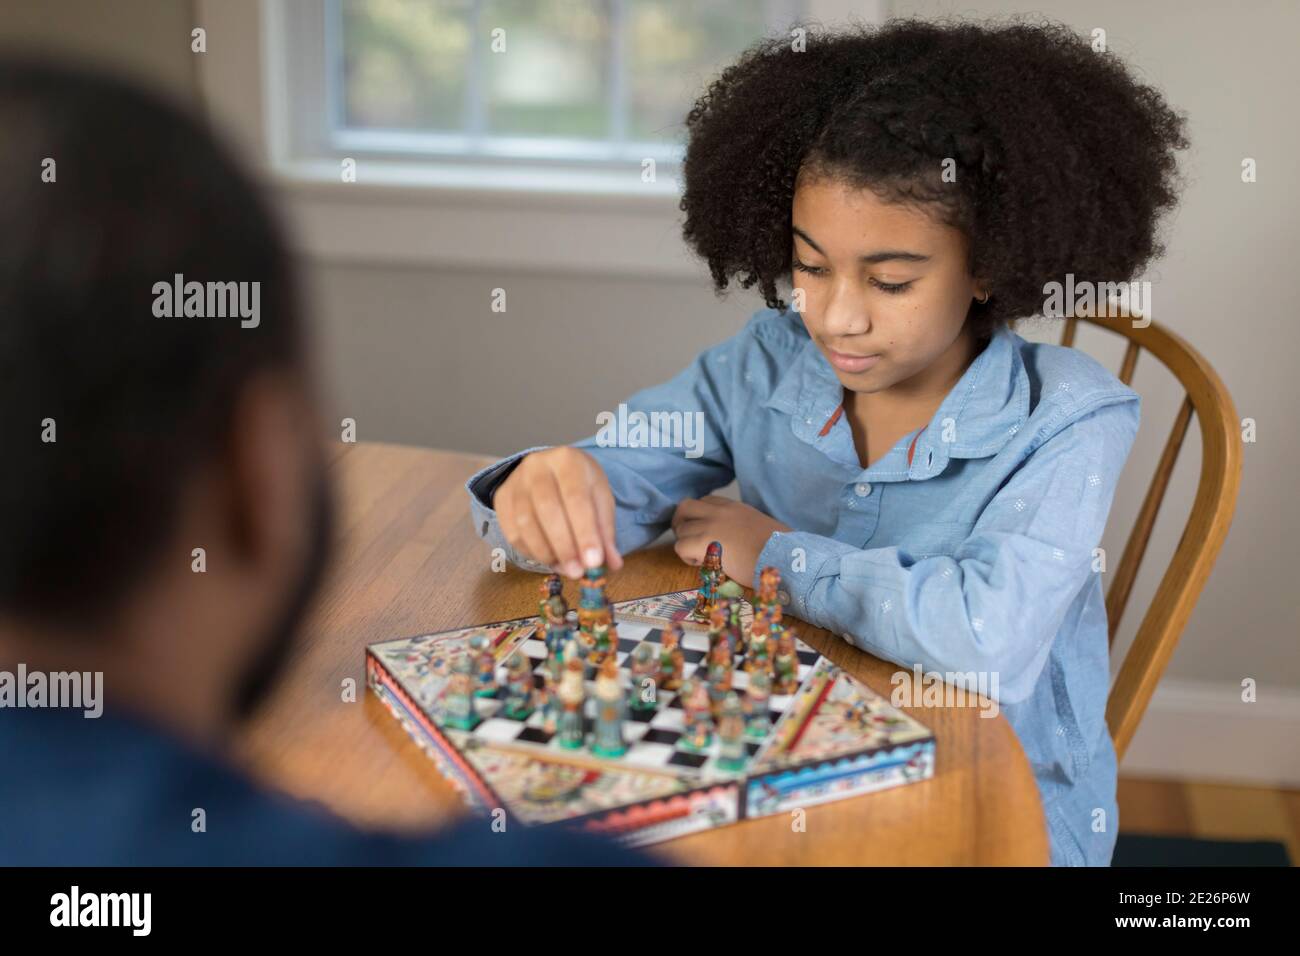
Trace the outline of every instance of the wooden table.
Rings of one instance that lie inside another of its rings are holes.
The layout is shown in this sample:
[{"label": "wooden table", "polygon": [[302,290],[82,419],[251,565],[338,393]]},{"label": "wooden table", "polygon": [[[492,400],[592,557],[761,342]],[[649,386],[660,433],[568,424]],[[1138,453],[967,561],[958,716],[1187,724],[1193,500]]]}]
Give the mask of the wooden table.
[{"label": "wooden table", "polygon": [[[334,565],[282,687],[240,742],[240,756],[255,776],[296,796],[318,801],[357,824],[400,829],[430,828],[463,812],[456,793],[364,684],[364,647],[375,641],[534,614],[539,576],[512,568],[503,573],[491,571],[488,551],[471,527],[463,482],[488,460],[475,456],[380,444],[338,445],[329,450],[339,517]],[[1042,809],[1028,763],[1005,717],[980,718],[978,708],[910,708],[937,736],[936,776],[931,780],[806,809],[806,832],[795,833],[787,815],[746,822],[660,844],[657,851],[676,861],[705,864],[808,865],[1045,865],[1049,856]],[[698,573],[679,561],[669,546],[628,555],[625,568],[611,579],[609,595],[615,600],[693,587]],[[886,697],[895,667],[851,647],[843,639],[799,622],[801,638]],[[354,682],[355,700],[348,700],[348,681]]]}]

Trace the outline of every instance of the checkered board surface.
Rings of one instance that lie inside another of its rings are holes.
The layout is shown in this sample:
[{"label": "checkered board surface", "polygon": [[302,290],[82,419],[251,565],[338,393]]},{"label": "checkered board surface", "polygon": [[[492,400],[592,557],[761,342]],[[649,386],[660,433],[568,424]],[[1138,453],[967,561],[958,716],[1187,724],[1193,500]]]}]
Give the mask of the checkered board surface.
[{"label": "checkered board surface", "polygon": [[[716,731],[709,749],[699,752],[681,746],[685,720],[680,699],[675,692],[659,690],[654,710],[637,711],[628,706],[623,728],[628,751],[611,763],[709,778],[738,776],[738,772],[717,768],[718,742]],[[477,712],[484,719],[472,730],[461,734],[484,743],[538,748],[561,756],[590,752],[561,748],[556,736],[544,730],[540,709],[522,721],[507,717],[504,710],[506,671],[503,661],[498,669],[499,690],[495,698],[476,698]],[[631,692],[631,677],[627,664],[630,655],[642,642],[653,645],[657,661],[662,642],[662,630],[652,625],[619,620],[617,658],[621,683]],[[708,634],[687,630],[681,644],[684,654],[683,678],[690,678],[697,669],[704,668],[708,649]],[[768,745],[778,724],[798,695],[789,695],[773,695],[768,699],[772,729],[765,740],[746,739],[750,761]],[[526,639],[514,653],[524,653],[532,660],[536,686],[542,686],[546,647],[541,639]],[[594,728],[597,702],[594,698],[595,667],[588,665],[585,672],[587,695],[584,719],[589,745]],[[796,639],[800,686],[805,681],[820,655],[804,642]],[[733,689],[743,699],[749,676],[738,666],[733,673]]]}]

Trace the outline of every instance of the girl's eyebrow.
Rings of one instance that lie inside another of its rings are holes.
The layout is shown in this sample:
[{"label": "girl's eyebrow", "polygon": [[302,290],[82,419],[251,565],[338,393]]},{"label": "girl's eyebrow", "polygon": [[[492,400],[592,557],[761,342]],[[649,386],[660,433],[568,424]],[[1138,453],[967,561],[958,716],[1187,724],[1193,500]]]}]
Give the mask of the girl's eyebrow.
[{"label": "girl's eyebrow", "polygon": [[[860,256],[860,261],[870,264],[876,264],[887,261],[928,262],[931,256],[903,250],[882,250]],[[823,255],[827,255],[816,242],[802,230],[796,226],[792,226],[792,231],[816,251]]]}]

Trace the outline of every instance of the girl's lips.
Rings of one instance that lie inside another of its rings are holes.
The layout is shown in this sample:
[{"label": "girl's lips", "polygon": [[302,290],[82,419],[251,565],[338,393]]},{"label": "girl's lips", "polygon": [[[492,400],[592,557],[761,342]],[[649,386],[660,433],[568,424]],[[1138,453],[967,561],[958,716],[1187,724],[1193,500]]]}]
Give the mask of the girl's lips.
[{"label": "girl's lips", "polygon": [[860,373],[874,366],[880,359],[879,353],[865,356],[851,355],[828,349],[828,356],[832,365],[839,370],[851,373]]}]

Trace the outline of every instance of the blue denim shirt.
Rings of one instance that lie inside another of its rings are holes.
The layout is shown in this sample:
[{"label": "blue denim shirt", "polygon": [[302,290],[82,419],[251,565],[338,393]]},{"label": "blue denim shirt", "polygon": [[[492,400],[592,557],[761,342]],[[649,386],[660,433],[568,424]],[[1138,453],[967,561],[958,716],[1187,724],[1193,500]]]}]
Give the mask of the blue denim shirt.
[{"label": "blue denim shirt", "polygon": [[[885,660],[929,674],[981,675],[1020,739],[1033,769],[1045,809],[1054,865],[1109,865],[1117,833],[1116,758],[1104,717],[1109,681],[1108,640],[1098,549],[1115,488],[1138,428],[1140,397],[1083,352],[1028,342],[1010,330],[999,330],[971,364],[925,428],[904,438],[869,468],[862,469],[847,419],[838,414],[843,388],[795,314],[763,310],[739,334],[705,351],[677,377],[629,397],[626,412],[702,412],[703,444],[691,450],[658,446],[665,419],[639,447],[609,446],[595,435],[577,443],[603,465],[617,503],[617,545],[626,554],[664,533],[681,499],[703,496],[736,479],[742,500],[795,530],[770,537],[757,564],[781,569],[787,610]],[[467,484],[477,533],[522,568],[545,570],[508,547],[490,505],[493,490],[528,449],[481,470]]]}]

